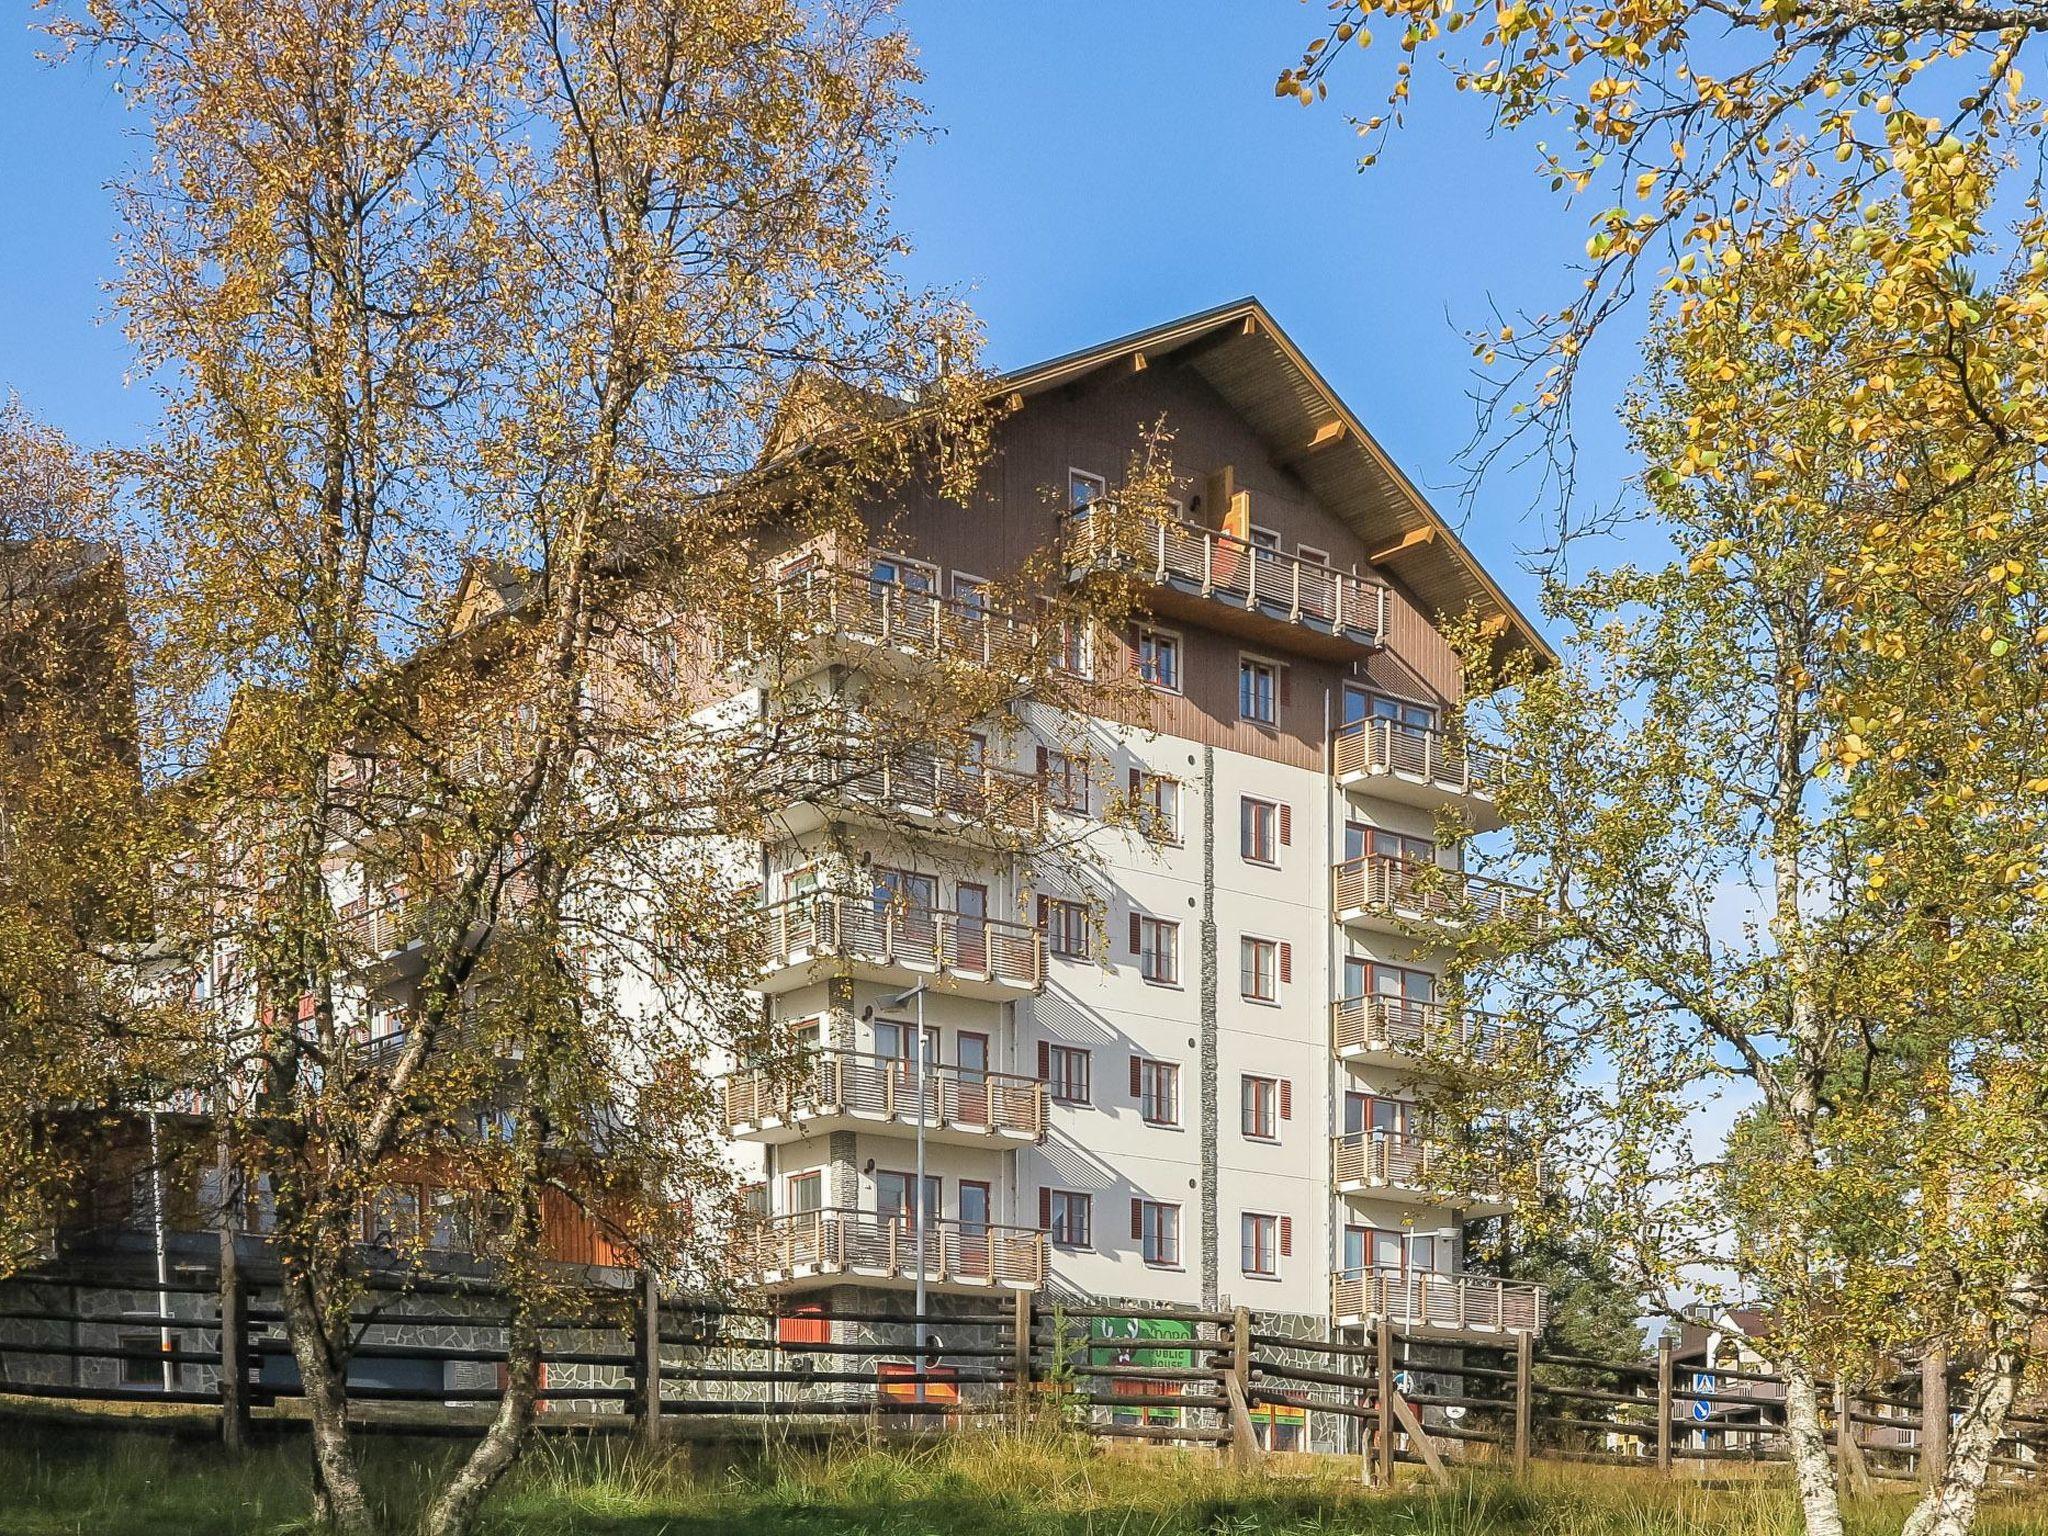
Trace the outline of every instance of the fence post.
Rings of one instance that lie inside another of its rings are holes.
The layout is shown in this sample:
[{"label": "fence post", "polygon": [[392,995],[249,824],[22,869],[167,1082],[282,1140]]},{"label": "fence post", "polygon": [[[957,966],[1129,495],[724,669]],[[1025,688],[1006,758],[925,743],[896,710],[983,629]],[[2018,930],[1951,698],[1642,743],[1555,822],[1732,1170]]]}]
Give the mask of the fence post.
[{"label": "fence post", "polygon": [[1232,1457],[1240,1465],[1248,1465],[1257,1460],[1259,1450],[1250,1414],[1250,1314],[1248,1308],[1238,1307],[1232,1312],[1231,1363],[1225,1384],[1228,1414],[1232,1436]]},{"label": "fence post", "polygon": [[1519,1479],[1526,1476],[1531,1452],[1533,1406],[1533,1335],[1526,1331],[1517,1335],[1515,1359],[1515,1388],[1513,1446],[1514,1475]]},{"label": "fence post", "polygon": [[218,1286],[221,1423],[222,1444],[229,1454],[239,1456],[248,1450],[250,1436],[248,1371],[248,1298],[240,1271],[233,1221],[225,1216],[221,1223]]},{"label": "fence post", "polygon": [[1923,1483],[1930,1488],[1938,1485],[1944,1476],[1948,1457],[1949,1406],[1947,1384],[1947,1352],[1938,1346],[1930,1346],[1922,1359],[1921,1424],[1920,1440],[1921,1452],[1919,1469]]},{"label": "fence post", "polygon": [[642,1271],[642,1285],[636,1320],[636,1361],[638,1417],[637,1434],[643,1446],[650,1449],[659,1445],[661,1437],[661,1325],[659,1280],[651,1268]]},{"label": "fence post", "polygon": [[1378,1485],[1388,1490],[1394,1486],[1395,1468],[1394,1414],[1391,1406],[1394,1387],[1393,1333],[1390,1321],[1383,1311],[1377,1323],[1376,1350],[1379,1466]]},{"label": "fence post", "polygon": [[1668,1477],[1672,1472],[1673,1368],[1673,1345],[1671,1333],[1664,1331],[1659,1337],[1657,1359],[1657,1407],[1656,1460],[1659,1475]]}]

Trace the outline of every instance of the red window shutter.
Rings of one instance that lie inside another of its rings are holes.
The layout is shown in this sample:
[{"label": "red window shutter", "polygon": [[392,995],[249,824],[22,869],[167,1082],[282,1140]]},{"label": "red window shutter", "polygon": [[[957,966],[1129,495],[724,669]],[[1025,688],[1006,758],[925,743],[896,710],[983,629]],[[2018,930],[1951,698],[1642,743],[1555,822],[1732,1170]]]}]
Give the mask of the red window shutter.
[{"label": "red window shutter", "polygon": [[1129,917],[1129,944],[1130,952],[1134,955],[1139,954],[1141,949],[1141,914],[1133,910]]},{"label": "red window shutter", "polygon": [[1281,983],[1291,983],[1291,943],[1283,941],[1278,944],[1278,978]]},{"label": "red window shutter", "polygon": [[1039,1194],[1039,1222],[1042,1230],[1050,1232],[1052,1224],[1051,1219],[1051,1189],[1041,1187]]},{"label": "red window shutter", "polygon": [[1037,747],[1036,752],[1037,771],[1041,778],[1047,774],[1049,766],[1049,756],[1048,749],[1042,744]]},{"label": "red window shutter", "polygon": [[1278,689],[1279,703],[1283,708],[1291,706],[1291,667],[1283,666],[1278,668],[1279,674],[1279,685]]},{"label": "red window shutter", "polygon": [[1129,771],[1129,790],[1134,802],[1142,791],[1144,774],[1141,769],[1134,766]]},{"label": "red window shutter", "polygon": [[1143,1201],[1135,1197],[1131,1202],[1131,1235],[1134,1240],[1142,1240],[1143,1234]]},{"label": "red window shutter", "polygon": [[1281,1079],[1278,1088],[1279,1118],[1284,1121],[1291,1119],[1292,1079]]},{"label": "red window shutter", "polygon": [[1050,1078],[1050,1043],[1042,1040],[1037,1045],[1038,1078],[1042,1082],[1048,1082]]},{"label": "red window shutter", "polygon": [[1049,932],[1049,898],[1044,895],[1039,895],[1035,898],[1036,904],[1036,925],[1041,932]]},{"label": "red window shutter", "polygon": [[1291,806],[1284,803],[1278,807],[1278,833],[1279,841],[1282,846],[1291,846]]},{"label": "red window shutter", "polygon": [[1279,1219],[1279,1252],[1282,1257],[1290,1257],[1292,1252],[1292,1216],[1282,1215]]},{"label": "red window shutter", "polygon": [[1135,1098],[1140,1097],[1142,1093],[1142,1058],[1134,1054],[1130,1058],[1129,1074],[1131,1095]]}]

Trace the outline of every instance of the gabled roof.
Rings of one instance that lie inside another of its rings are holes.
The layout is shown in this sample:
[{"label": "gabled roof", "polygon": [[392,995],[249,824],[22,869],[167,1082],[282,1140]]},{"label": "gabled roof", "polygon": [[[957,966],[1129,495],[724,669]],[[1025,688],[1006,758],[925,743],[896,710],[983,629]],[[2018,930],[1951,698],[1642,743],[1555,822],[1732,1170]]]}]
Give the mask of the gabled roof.
[{"label": "gabled roof", "polygon": [[1546,640],[1471,554],[1446,522],[1254,297],[1246,298],[1012,372],[998,386],[1023,397],[1076,383],[1113,364],[1142,355],[1148,366],[1170,360],[1193,370],[1269,445],[1274,460],[1294,472],[1322,506],[1347,522],[1371,551],[1392,551],[1380,572],[1402,585],[1434,617],[1451,619],[1472,610],[1501,627],[1500,643],[1528,649],[1542,663],[1558,659]]}]

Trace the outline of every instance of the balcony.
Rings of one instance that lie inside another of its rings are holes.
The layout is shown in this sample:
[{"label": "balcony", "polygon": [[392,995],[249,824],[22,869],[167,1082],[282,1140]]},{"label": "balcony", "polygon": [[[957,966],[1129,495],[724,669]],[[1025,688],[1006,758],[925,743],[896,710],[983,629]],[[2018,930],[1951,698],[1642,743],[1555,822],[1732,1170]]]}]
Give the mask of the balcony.
[{"label": "balcony", "polygon": [[849,744],[844,752],[829,750],[803,758],[779,788],[794,801],[781,812],[781,820],[794,835],[808,832],[832,819],[831,811],[913,822],[942,834],[975,842],[998,843],[1039,835],[1045,822],[1046,796],[1040,775],[927,752],[907,751],[876,759],[873,753],[863,757],[857,744]]},{"label": "balcony", "polygon": [[1494,788],[1500,776],[1500,759],[1493,751],[1463,743],[1439,731],[1383,718],[1368,718],[1343,727],[1333,743],[1333,772],[1340,786],[1423,808],[1434,808],[1447,801],[1457,801],[1479,831],[1491,830],[1500,823],[1494,812]]},{"label": "balcony", "polygon": [[1335,1327],[1372,1327],[1383,1319],[1395,1327],[1449,1338],[1540,1333],[1546,1319],[1547,1293],[1539,1286],[1482,1275],[1426,1272],[1391,1265],[1342,1271],[1332,1283],[1331,1321]]},{"label": "balcony", "polygon": [[1332,1006],[1333,1051],[1340,1060],[1383,1067],[1411,1067],[1434,1060],[1482,1067],[1497,1060],[1512,1039],[1514,1026],[1498,1015],[1386,995],[1367,995],[1337,1000]]},{"label": "balcony", "polygon": [[1012,675],[1032,670],[1039,645],[1039,626],[1027,617],[996,611],[970,598],[951,597],[900,582],[883,581],[844,566],[822,565],[776,577],[768,591],[770,632],[764,650],[792,636],[813,645],[821,660],[839,660],[861,665],[889,658],[966,663]]},{"label": "balcony", "polygon": [[1338,1194],[1455,1206],[1471,1218],[1500,1214],[1512,1208],[1499,1178],[1473,1166],[1474,1157],[1416,1132],[1373,1130],[1332,1137],[1332,1178]]},{"label": "balcony", "polygon": [[[732,1136],[780,1144],[810,1134],[882,1124],[914,1128],[920,1118],[915,1064],[896,1058],[826,1049],[812,1054],[792,1069],[752,1068],[727,1075],[721,1082],[726,1128]],[[928,1140],[957,1145],[1034,1144],[1045,1134],[1045,1086],[1035,1079],[949,1065],[927,1065],[923,1117]]]},{"label": "balcony", "polygon": [[1532,931],[1542,919],[1537,893],[1527,888],[1415,860],[1371,853],[1333,867],[1333,901],[1339,922],[1382,932],[1406,935],[1423,926],[1448,929],[1505,919]]},{"label": "balcony", "polygon": [[[918,1232],[908,1216],[847,1209],[825,1209],[767,1218],[735,1229],[731,1242],[731,1267],[742,1279],[765,1288],[787,1290],[840,1282],[850,1277],[890,1286],[914,1285],[918,1275]],[[1039,1289],[1046,1277],[1046,1238],[1038,1229],[936,1220],[925,1225],[924,1279],[929,1286],[945,1290]]]},{"label": "balcony", "polygon": [[1065,518],[1065,560],[1072,580],[1105,570],[1125,571],[1153,585],[1152,609],[1288,650],[1348,661],[1381,644],[1387,628],[1388,591],[1384,584],[1256,545],[1195,523],[1128,514],[1111,504],[1098,503]]},{"label": "balcony", "polygon": [[[398,890],[387,890],[374,901],[360,896],[341,905],[336,914],[340,936],[376,961],[403,960],[419,947],[435,923],[446,921],[450,910],[449,885],[439,885],[417,896]],[[531,873],[523,869],[511,869],[498,884],[495,921],[503,923],[533,903],[537,893]],[[479,913],[471,934],[477,934],[493,917],[488,910]]]},{"label": "balcony", "polygon": [[762,992],[779,993],[831,974],[851,974],[889,984],[924,976],[942,979],[948,991],[1000,1000],[1033,994],[1043,988],[1045,967],[1043,935],[1030,926],[947,910],[906,906],[865,896],[818,892],[778,903],[762,913]]}]

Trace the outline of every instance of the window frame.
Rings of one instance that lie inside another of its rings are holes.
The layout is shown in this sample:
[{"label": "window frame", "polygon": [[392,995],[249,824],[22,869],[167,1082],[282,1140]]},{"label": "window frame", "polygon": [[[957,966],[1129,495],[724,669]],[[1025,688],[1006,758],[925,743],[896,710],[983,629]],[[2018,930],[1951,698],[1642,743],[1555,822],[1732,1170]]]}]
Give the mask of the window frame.
[{"label": "window frame", "polygon": [[1181,1063],[1158,1058],[1140,1057],[1138,1061],[1139,1090],[1136,1097],[1142,1123],[1153,1128],[1181,1128]]},{"label": "window frame", "polygon": [[[1280,1245],[1280,1217],[1274,1213],[1256,1212],[1241,1212],[1240,1237],[1241,1272],[1248,1278],[1279,1279]],[[1257,1267],[1254,1261],[1263,1255],[1267,1267]]]},{"label": "window frame", "polygon": [[[1045,937],[1047,953],[1054,958],[1088,961],[1094,958],[1089,919],[1089,905],[1086,901],[1070,897],[1041,895],[1041,931]],[[1075,948],[1064,947],[1067,940],[1075,940]],[[1072,932],[1066,931],[1069,918],[1074,923]]]},{"label": "window frame", "polygon": [[[1133,788],[1134,810],[1141,834],[1149,841],[1168,846],[1183,845],[1182,818],[1183,781],[1176,776],[1143,769],[1132,769],[1136,782]],[[1171,789],[1171,813],[1162,808],[1158,791],[1163,787]]]},{"label": "window frame", "polygon": [[1182,1269],[1181,1219],[1182,1206],[1178,1203],[1137,1197],[1140,1258],[1149,1267],[1163,1269]]},{"label": "window frame", "polygon": [[[1240,800],[1240,852],[1242,861],[1269,868],[1277,868],[1279,863],[1279,802],[1252,795],[1241,795]],[[1267,852],[1263,855],[1256,851],[1258,840],[1253,833],[1261,818],[1262,812],[1265,831],[1263,842]]]},{"label": "window frame", "polygon": [[[1058,1247],[1089,1250],[1093,1249],[1092,1193],[1048,1187],[1048,1220],[1046,1226],[1047,1242]],[[1075,1211],[1079,1212],[1081,1229],[1078,1236],[1074,1235],[1072,1217]]]},{"label": "window frame", "polygon": [[[1063,1042],[1046,1041],[1045,1046],[1046,1071],[1042,1079],[1048,1099],[1055,1103],[1069,1105],[1089,1105],[1092,1101],[1092,1052],[1090,1048]],[[1078,1063],[1078,1074],[1061,1069]],[[1078,1092],[1068,1092],[1078,1078]]]},{"label": "window frame", "polygon": [[[1136,927],[1138,968],[1141,979],[1150,985],[1177,988],[1181,986],[1180,921],[1138,912],[1134,917]],[[1170,974],[1159,974],[1161,959],[1169,963]]]},{"label": "window frame", "polygon": [[1087,755],[1045,747],[1042,777],[1046,805],[1049,809],[1066,814],[1088,817],[1092,796],[1092,776]]},{"label": "window frame", "polygon": [[[1240,937],[1240,990],[1242,1000],[1266,1004],[1277,1004],[1280,1000],[1280,941],[1256,935],[1245,934]],[[1252,990],[1252,984],[1260,980],[1260,970],[1251,963],[1256,955],[1264,955],[1263,979],[1267,990],[1259,991]]]},{"label": "window frame", "polygon": [[[1266,1143],[1277,1143],[1280,1139],[1280,1078],[1263,1074],[1245,1073],[1240,1075],[1240,1130],[1244,1139]],[[1259,1129],[1262,1117],[1266,1128]]]},{"label": "window frame", "polygon": [[[1137,630],[1137,642],[1133,648],[1134,669],[1144,685],[1158,693],[1181,697],[1184,693],[1185,659],[1185,642],[1181,632],[1152,625],[1140,625]],[[1156,675],[1148,675],[1145,663],[1145,646],[1149,640],[1156,650],[1158,642],[1164,641],[1171,649],[1173,660],[1173,678],[1171,682],[1160,681]]]},{"label": "window frame", "polygon": [[[1106,503],[1108,499],[1107,478],[1101,474],[1069,465],[1067,472],[1068,481],[1066,498],[1067,504],[1065,516],[1073,516],[1084,513],[1085,508],[1101,503]],[[1088,501],[1076,503],[1073,495],[1076,482],[1086,481],[1096,488],[1097,494]]]},{"label": "window frame", "polygon": [[[1241,652],[1239,659],[1238,709],[1240,722],[1252,724],[1267,729],[1277,729],[1279,724],[1282,664],[1259,655]],[[1255,677],[1262,673],[1266,678],[1265,701],[1269,712],[1264,715],[1251,712],[1247,706],[1259,701],[1256,685],[1248,696],[1247,676]]]}]

